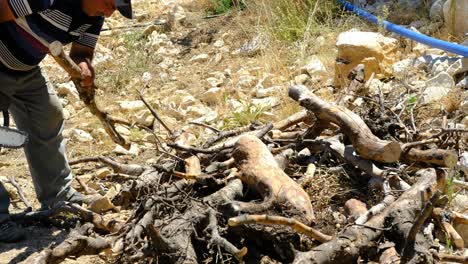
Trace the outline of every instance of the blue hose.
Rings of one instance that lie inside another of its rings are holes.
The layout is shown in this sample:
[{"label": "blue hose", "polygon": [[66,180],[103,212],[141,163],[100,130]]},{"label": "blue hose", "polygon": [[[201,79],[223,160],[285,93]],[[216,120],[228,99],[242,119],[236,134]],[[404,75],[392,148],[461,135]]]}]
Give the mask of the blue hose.
[{"label": "blue hose", "polygon": [[[433,38],[426,35],[409,30],[401,26],[382,20],[380,24],[387,30],[398,34],[424,44],[430,46],[463,56],[464,57],[468,57],[468,47],[461,45],[448,42]],[[349,3],[344,0],[337,0],[340,4],[344,6],[347,10],[351,11],[365,19],[374,24],[379,25],[379,20],[375,16],[364,10],[356,7]]]}]

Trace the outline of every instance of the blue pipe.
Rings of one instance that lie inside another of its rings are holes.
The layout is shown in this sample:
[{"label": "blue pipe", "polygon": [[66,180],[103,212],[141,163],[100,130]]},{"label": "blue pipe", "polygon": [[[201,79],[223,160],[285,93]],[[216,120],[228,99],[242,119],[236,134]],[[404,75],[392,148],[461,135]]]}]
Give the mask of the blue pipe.
[{"label": "blue pipe", "polygon": [[[389,22],[385,20],[380,21],[380,22],[383,27],[387,30],[396,33],[413,40],[424,44],[430,46],[463,56],[464,57],[468,57],[468,47],[461,45],[444,41],[434,38],[428,36],[420,33],[409,30],[403,27]],[[349,3],[344,0],[337,0],[340,4],[344,6],[347,10],[351,11],[365,19],[374,24],[379,25],[378,18],[366,11],[362,9],[356,7]]]}]

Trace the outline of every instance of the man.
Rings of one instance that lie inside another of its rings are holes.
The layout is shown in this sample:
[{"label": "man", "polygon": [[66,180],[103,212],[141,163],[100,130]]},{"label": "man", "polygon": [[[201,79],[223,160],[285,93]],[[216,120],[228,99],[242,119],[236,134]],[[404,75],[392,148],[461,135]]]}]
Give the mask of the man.
[{"label": "man", "polygon": [[[18,128],[29,134],[29,142],[24,148],[37,196],[43,208],[49,207],[58,201],[64,200],[81,203],[87,198],[78,193],[71,187],[72,175],[65,153],[65,142],[62,136],[63,122],[62,108],[51,84],[38,66],[49,51],[50,44],[57,41],[63,44],[72,43],[70,56],[81,69],[82,85],[91,89],[94,81],[94,71],[91,63],[96,43],[105,17],[109,17],[116,9],[127,18],[132,18],[131,0],[0,0],[0,92],[11,99],[10,111]],[[8,194],[0,182],[0,242],[14,242],[23,238],[23,233],[16,224],[9,220],[8,209],[10,203]]]}]

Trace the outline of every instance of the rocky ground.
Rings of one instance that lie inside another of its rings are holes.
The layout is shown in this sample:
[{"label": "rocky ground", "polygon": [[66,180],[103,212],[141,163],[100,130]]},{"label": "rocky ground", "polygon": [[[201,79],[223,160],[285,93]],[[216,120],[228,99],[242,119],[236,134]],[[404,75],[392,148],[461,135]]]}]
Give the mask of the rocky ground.
[{"label": "rocky ground", "polygon": [[[468,60],[379,30],[352,17],[340,18],[343,31],[327,31],[314,37],[313,45],[298,47],[302,43],[294,43],[289,46],[279,45],[260,29],[257,18],[249,8],[217,16],[208,16],[204,1],[135,1],[136,20],[131,23],[125,21],[117,14],[107,20],[96,53],[95,62],[97,73],[97,104],[113,115],[127,120],[132,126],[119,125],[117,129],[132,145],[130,150],[123,149],[110,140],[98,121],[80,101],[76,90],[64,71],[49,57],[43,64],[62,101],[66,123],[64,135],[68,140],[68,156],[71,161],[88,157],[107,156],[125,163],[145,165],[157,164],[171,156],[162,151],[171,136],[139,99],[139,92],[149,102],[170,129],[178,134],[175,144],[182,146],[199,146],[217,134],[212,129],[196,124],[201,123],[226,131],[247,126],[254,122],[266,123],[279,121],[301,110],[300,105],[288,97],[288,88],[292,85],[305,85],[318,96],[327,101],[340,102],[363,118],[374,134],[382,139],[412,142],[425,133],[435,134],[442,128],[462,131],[456,144],[445,147],[457,153],[457,163],[446,170],[460,175],[457,180],[464,181],[468,171],[468,153],[466,149],[466,128],[468,124]],[[361,191],[363,185],[341,170],[339,162],[330,168],[322,159],[307,151],[298,151],[296,155],[318,166],[318,174],[312,183],[302,185],[309,195],[318,220],[315,227],[330,235],[335,235],[348,221],[343,206],[348,199],[355,197],[373,206],[380,197],[369,198],[370,191]],[[0,263],[19,263],[34,256],[51,245],[61,243],[67,236],[70,229],[57,227],[52,223],[27,226],[28,240],[12,245],[0,244]],[[7,178],[14,177],[36,210],[38,206],[22,150],[0,150],[0,179],[10,191],[13,200],[11,212],[20,212],[26,208]],[[99,163],[80,163],[73,166],[75,174],[85,184],[74,183],[75,187],[83,191],[83,184],[111,199],[124,188],[124,183],[104,179],[111,171]],[[430,21],[408,21],[409,26],[424,33],[445,38],[443,22],[436,15],[443,16],[443,9],[433,5]],[[468,198],[465,186],[452,189],[451,208],[461,214],[468,214]],[[106,217],[125,221],[132,218],[132,208],[119,208],[107,204],[98,206],[97,211],[108,211]],[[360,63],[365,67],[364,84],[357,90],[350,90],[348,73]],[[110,259],[97,255],[66,259],[63,263],[108,263]],[[455,226],[466,246],[468,242],[468,230],[465,225]],[[390,108],[383,112],[396,114],[391,117],[382,115],[369,101]],[[307,55],[284,59],[289,49],[297,49]],[[407,130],[411,133],[391,133],[391,123],[398,123],[398,130]],[[219,259],[206,257],[207,263],[217,263]],[[444,239],[440,239],[441,247],[451,247]],[[151,128],[153,132],[142,129],[141,126]],[[463,37],[459,37],[456,41],[463,42]],[[302,164],[302,174],[307,165]]]}]

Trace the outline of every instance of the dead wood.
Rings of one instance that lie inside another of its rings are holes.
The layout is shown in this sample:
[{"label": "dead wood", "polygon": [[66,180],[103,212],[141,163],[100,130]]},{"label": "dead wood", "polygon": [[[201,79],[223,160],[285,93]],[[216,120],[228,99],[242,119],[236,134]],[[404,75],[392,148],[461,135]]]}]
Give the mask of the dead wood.
[{"label": "dead wood", "polygon": [[436,259],[442,262],[453,262],[466,264],[468,261],[468,256],[461,256],[449,254],[441,253],[435,253],[434,255]]},{"label": "dead wood", "polygon": [[454,151],[441,149],[432,149],[422,150],[414,148],[408,149],[410,150],[402,152],[402,160],[409,162],[422,162],[435,165],[446,167],[451,167],[455,165],[458,159],[457,155]]},{"label": "dead wood", "polygon": [[365,80],[364,75],[364,65],[362,64],[358,64],[348,75],[348,79],[351,80],[350,84],[345,88],[345,94],[341,96],[337,102],[337,105],[346,107],[350,101],[354,99],[355,95],[358,91],[363,85]]},{"label": "dead wood", "polygon": [[139,97],[140,99],[145,105],[158,122],[165,128],[169,135],[170,139],[173,139],[177,137],[177,135],[172,131],[174,130],[170,129],[160,117],[150,104],[146,101],[141,91],[138,90]]},{"label": "dead wood", "polygon": [[144,172],[144,171],[149,168],[135,164],[124,164],[103,156],[100,156],[96,157],[87,157],[75,160],[69,162],[70,166],[75,165],[82,163],[91,162],[100,162],[106,165],[111,167],[114,171],[116,173],[121,173],[129,175],[137,176]]},{"label": "dead wood", "polygon": [[464,249],[464,242],[462,237],[460,236],[451,223],[455,224],[468,224],[468,216],[454,212],[446,211],[441,208],[434,208],[432,214],[433,216],[441,226],[444,231],[450,238],[452,242],[453,242],[457,249]]},{"label": "dead wood", "polygon": [[74,256],[93,255],[111,247],[112,240],[98,236],[90,237],[92,228],[92,224],[86,224],[72,231],[67,239],[55,247],[46,249],[39,253],[39,255],[29,259],[24,262],[27,264],[52,264],[61,262],[70,256]]},{"label": "dead wood", "polygon": [[[297,211],[295,214],[300,218],[305,220],[308,224],[315,219],[309,196],[302,188],[280,169],[275,159],[266,146],[257,137],[247,135],[240,138],[236,144],[233,156],[240,173],[240,179],[249,186],[254,189],[265,198],[266,206],[273,204],[289,207]],[[250,203],[233,203],[233,208],[235,211],[253,213],[258,209],[263,210],[265,209],[257,205]]]},{"label": "dead wood", "polygon": [[[388,177],[393,175],[388,171],[383,170],[378,167],[371,161],[362,158],[362,157],[355,155],[355,149],[351,146],[344,146],[339,140],[339,136],[334,136],[336,137],[322,138],[322,137],[315,140],[308,140],[304,142],[312,152],[321,151],[331,151],[334,155],[352,165],[363,171],[371,177],[380,179],[381,183]],[[399,178],[397,175],[393,174],[395,178],[394,184],[397,189],[406,190],[410,189],[410,185]]]},{"label": "dead wood", "polygon": [[227,240],[219,235],[218,224],[216,216],[216,212],[214,209],[210,208],[208,211],[209,223],[206,229],[206,231],[210,233],[210,241],[208,246],[210,247],[214,245],[219,246],[225,249],[229,253],[233,255],[239,262],[239,263],[243,263],[243,258],[247,253],[248,251],[246,247],[239,249]]},{"label": "dead wood", "polygon": [[281,225],[288,226],[298,232],[306,235],[322,243],[330,241],[332,237],[322,233],[314,228],[308,226],[293,218],[288,218],[279,216],[261,215],[241,215],[241,216],[230,218],[228,222],[229,226],[234,226],[250,224],[276,225]]},{"label": "dead wood", "polygon": [[319,122],[330,122],[339,126],[343,132],[351,141],[354,147],[360,155],[364,158],[387,163],[397,162],[400,158],[401,150],[400,144],[396,142],[382,140],[373,135],[369,128],[361,118],[351,111],[345,108],[333,105],[324,101],[309,91],[305,86],[297,85],[289,88],[289,96],[300,103],[300,105],[313,112],[316,116]]},{"label": "dead wood", "polygon": [[[156,234],[158,234],[156,241],[166,241],[162,244],[153,244],[153,249],[160,254],[167,257],[167,262],[162,263],[198,263],[196,252],[191,238],[195,235],[196,229],[203,221],[209,217],[209,208],[206,206],[209,205],[215,208],[219,208],[224,204],[228,203],[242,195],[242,182],[236,178],[225,187],[207,197],[203,198],[203,202],[191,200],[189,208],[184,212],[173,217],[168,223],[161,220],[155,220]],[[155,233],[153,230],[153,237]]]},{"label": "dead wood", "polygon": [[293,126],[302,122],[310,124],[312,121],[312,114],[307,111],[300,111],[286,118],[275,123],[274,124],[274,129],[276,130],[283,131]]},{"label": "dead wood", "polygon": [[30,202],[24,194],[24,193],[20,185],[16,182],[15,177],[11,176],[10,178],[9,176],[9,182],[15,187],[17,191],[21,201],[26,205],[28,211],[32,209],[32,206]]},{"label": "dead wood", "polygon": [[436,190],[432,196],[429,200],[425,205],[424,208],[419,215],[418,215],[409,231],[404,244],[402,258],[404,262],[409,262],[411,258],[413,258],[415,252],[414,252],[416,240],[416,236],[420,231],[423,224],[424,224],[431,214],[435,204],[439,199],[441,195],[441,191]]},{"label": "dead wood", "polygon": [[[298,264],[313,263],[355,263],[360,256],[365,257],[367,252],[376,245],[373,241],[381,236],[385,232],[389,232],[388,237],[393,238],[398,250],[401,250],[402,243],[410,229],[415,218],[415,212],[418,212],[422,206],[421,191],[426,195],[430,195],[436,190],[442,190],[445,179],[444,175],[436,174],[435,169],[426,169],[418,172],[419,180],[407,191],[402,194],[395,202],[390,205],[380,214],[371,218],[365,225],[353,225],[348,227],[334,239],[317,247],[310,251],[297,253],[294,263]],[[419,263],[431,263],[431,254],[427,253],[427,248],[422,247],[417,249],[417,251],[423,253],[418,256],[427,260]],[[419,233],[416,237],[416,243],[422,243],[422,245],[430,242]],[[393,223],[391,230],[386,226]]]}]

